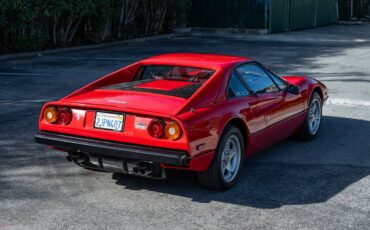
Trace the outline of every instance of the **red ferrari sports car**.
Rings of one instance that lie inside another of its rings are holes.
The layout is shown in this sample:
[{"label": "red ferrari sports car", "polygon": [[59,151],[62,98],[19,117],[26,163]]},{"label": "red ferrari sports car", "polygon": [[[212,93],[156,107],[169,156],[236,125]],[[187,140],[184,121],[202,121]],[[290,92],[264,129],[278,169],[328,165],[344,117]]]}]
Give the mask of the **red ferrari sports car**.
[{"label": "red ferrari sports car", "polygon": [[312,140],[319,130],[322,113],[322,105],[328,97],[327,87],[319,81],[312,78],[299,76],[278,76],[258,62],[244,57],[208,54],[184,53],[175,53],[156,56],[135,63],[103,77],[57,101],[48,103],[43,106],[39,121],[39,132],[35,137],[37,142],[68,153],[67,159],[87,169],[100,170],[125,173],[155,178],[165,178],[167,169],[196,171],[201,185],[213,189],[222,190],[230,188],[236,183],[245,158],[277,142],[294,134],[305,140]]}]

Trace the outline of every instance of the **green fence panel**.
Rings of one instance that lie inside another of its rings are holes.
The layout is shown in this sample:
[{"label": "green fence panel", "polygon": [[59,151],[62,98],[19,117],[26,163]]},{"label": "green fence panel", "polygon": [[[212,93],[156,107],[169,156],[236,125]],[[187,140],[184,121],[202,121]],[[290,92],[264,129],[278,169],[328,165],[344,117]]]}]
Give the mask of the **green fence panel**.
[{"label": "green fence panel", "polygon": [[[247,0],[247,6],[245,16],[246,14],[246,26],[245,28],[255,29],[259,29],[266,28],[266,20],[268,16],[266,10],[266,0]],[[242,1],[244,0],[239,0]]]},{"label": "green fence panel", "polygon": [[337,4],[338,0],[317,0],[316,11],[316,25],[318,26],[336,23],[337,21]]},{"label": "green fence panel", "polygon": [[269,23],[270,29],[270,33],[284,32],[289,31],[289,0],[271,0],[270,5],[270,18]]},{"label": "green fence panel", "polygon": [[290,28],[291,30],[295,30],[309,28],[315,27],[315,10],[316,0],[290,0]]},{"label": "green fence panel", "polygon": [[239,0],[230,0],[228,1],[222,0],[223,10],[223,11],[222,15],[220,15],[224,22],[224,27],[231,28],[243,28],[244,26],[243,15],[243,11],[246,7],[244,3]]},{"label": "green fence panel", "polygon": [[350,13],[351,6],[351,2],[348,0],[338,0],[338,7],[339,19],[342,20],[349,20],[351,17],[351,11]]},{"label": "green fence panel", "polygon": [[351,0],[338,0],[338,7],[339,19],[342,20],[350,20],[352,16],[353,17],[359,18],[364,17],[369,14],[370,1],[368,0],[353,0],[352,11],[351,13]]},{"label": "green fence panel", "polygon": [[214,0],[210,1],[206,0],[193,0],[192,3],[192,10],[191,23],[193,27],[218,28],[246,28],[250,29],[257,28],[255,29],[265,28],[266,16],[265,5],[266,0]]},{"label": "green fence panel", "polygon": [[[193,27],[220,27],[220,25],[219,18],[214,16],[217,14],[217,0],[211,1],[209,2],[201,0],[194,0],[196,1],[192,1],[191,18],[191,23]],[[209,18],[214,18],[210,21]]]},{"label": "green fence panel", "polygon": [[192,27],[219,28],[235,28],[258,29],[269,29],[271,33],[282,32],[307,28],[334,23],[337,21],[337,0],[214,0],[210,1],[206,0],[194,0],[192,6]]}]

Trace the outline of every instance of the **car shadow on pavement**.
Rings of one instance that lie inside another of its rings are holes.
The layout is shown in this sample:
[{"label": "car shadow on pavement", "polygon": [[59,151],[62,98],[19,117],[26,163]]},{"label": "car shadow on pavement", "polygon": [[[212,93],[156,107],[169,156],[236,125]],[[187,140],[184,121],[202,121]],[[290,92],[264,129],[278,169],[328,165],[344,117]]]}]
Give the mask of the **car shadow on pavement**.
[{"label": "car shadow on pavement", "polygon": [[271,148],[248,159],[243,168],[239,181],[233,189],[223,192],[212,191],[200,187],[192,173],[175,173],[167,180],[155,180],[119,174],[113,174],[112,178],[116,180],[116,184],[132,190],[149,190],[166,194],[190,198],[195,202],[207,203],[212,201],[228,203],[261,208],[276,208],[286,205],[299,205],[325,202],[349,186],[370,174],[370,121],[326,116],[323,120],[322,126],[319,134],[313,142],[301,142],[291,138]]}]

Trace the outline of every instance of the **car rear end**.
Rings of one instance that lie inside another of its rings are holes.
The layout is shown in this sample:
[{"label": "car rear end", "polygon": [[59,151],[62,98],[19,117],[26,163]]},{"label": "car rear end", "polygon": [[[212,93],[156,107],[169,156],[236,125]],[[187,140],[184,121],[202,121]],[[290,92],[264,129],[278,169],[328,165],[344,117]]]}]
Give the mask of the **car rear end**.
[{"label": "car rear end", "polygon": [[[89,167],[98,168],[110,171],[121,171],[129,173],[136,172],[140,173],[144,175],[151,174],[147,169],[158,168],[160,164],[186,168],[188,161],[188,147],[185,135],[182,130],[181,123],[169,117],[151,116],[132,112],[128,112],[123,109],[117,108],[114,110],[106,108],[102,106],[86,107],[79,107],[78,105],[58,103],[53,103],[45,106],[40,117],[40,131],[35,138],[38,143],[45,144],[61,150],[67,151],[71,160],[85,167]],[[153,176],[163,176],[158,174]]]},{"label": "car rear end", "polygon": [[181,79],[164,79],[158,77],[151,79],[140,79],[136,81],[119,83],[109,84],[67,97],[59,101],[46,104],[41,111],[39,122],[39,132],[35,137],[37,142],[68,153],[67,158],[83,167],[138,175],[157,178],[165,178],[164,168],[191,169],[191,156],[189,152],[189,145],[186,134],[186,128],[181,120],[174,115],[187,101],[202,84],[202,80],[192,81],[185,81]]}]

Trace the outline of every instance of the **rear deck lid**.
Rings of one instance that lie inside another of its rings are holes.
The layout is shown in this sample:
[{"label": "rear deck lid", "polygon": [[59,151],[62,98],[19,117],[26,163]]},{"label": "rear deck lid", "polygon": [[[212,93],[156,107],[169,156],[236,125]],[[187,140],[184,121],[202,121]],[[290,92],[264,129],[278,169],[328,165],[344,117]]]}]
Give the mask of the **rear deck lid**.
[{"label": "rear deck lid", "polygon": [[73,96],[65,98],[61,101],[69,103],[75,103],[87,105],[94,105],[118,107],[132,110],[143,111],[167,115],[174,115],[196,91],[213,75],[214,71],[195,67],[158,65],[141,66],[133,81],[118,83],[103,86],[87,92]]},{"label": "rear deck lid", "polygon": [[[159,89],[160,85],[154,88],[151,88],[146,85],[142,88],[138,87],[131,90],[132,86],[131,82],[130,82],[125,85],[124,84],[114,85],[95,90],[64,99],[63,102],[81,104],[91,106],[95,105],[108,106],[116,107],[125,109],[126,108],[131,110],[151,112],[161,114],[171,115],[175,113],[177,109],[179,109],[187,99],[184,97],[178,97],[173,95],[180,94],[188,94],[180,90],[173,89],[169,90],[163,88]],[[163,91],[166,93],[155,93],[159,91]],[[130,88],[126,86],[131,84]]]}]

